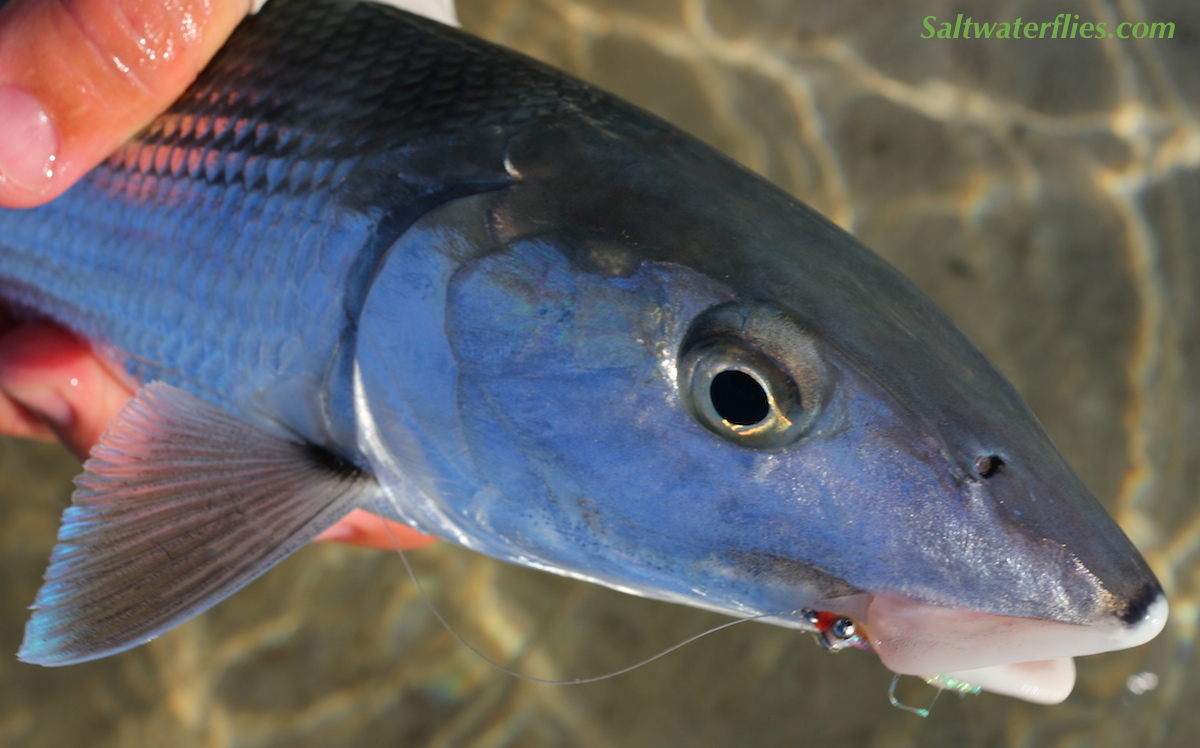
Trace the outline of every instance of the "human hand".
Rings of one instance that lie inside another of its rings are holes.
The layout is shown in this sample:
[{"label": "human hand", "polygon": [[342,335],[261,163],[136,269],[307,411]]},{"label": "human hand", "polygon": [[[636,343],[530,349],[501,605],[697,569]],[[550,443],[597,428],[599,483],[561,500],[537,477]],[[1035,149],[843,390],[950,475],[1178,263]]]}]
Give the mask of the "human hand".
[{"label": "human hand", "polygon": [[[12,0],[0,8],[0,207],[31,207],[54,198],[179,97],[249,10],[251,0]],[[134,393],[93,355],[89,347],[65,330],[47,322],[16,322],[0,309],[0,432],[30,438],[59,439],[83,459],[99,438],[106,424]],[[385,549],[422,547],[435,539],[393,522],[389,534],[380,519],[358,509],[317,538]]]}]

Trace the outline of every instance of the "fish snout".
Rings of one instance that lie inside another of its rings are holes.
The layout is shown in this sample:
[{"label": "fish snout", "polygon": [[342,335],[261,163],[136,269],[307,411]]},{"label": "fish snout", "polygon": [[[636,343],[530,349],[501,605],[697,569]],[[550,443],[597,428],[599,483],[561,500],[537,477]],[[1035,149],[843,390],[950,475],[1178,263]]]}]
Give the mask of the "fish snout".
[{"label": "fish snout", "polygon": [[932,678],[952,679],[992,691],[1040,703],[1055,704],[1066,698],[1074,685],[1075,672],[1071,658],[1136,647],[1153,639],[1164,628],[1169,608],[1161,587],[1155,581],[1105,617],[1093,624],[1078,624],[1032,618],[1024,618],[939,607],[889,595],[873,595],[859,630],[886,667],[897,673]]}]

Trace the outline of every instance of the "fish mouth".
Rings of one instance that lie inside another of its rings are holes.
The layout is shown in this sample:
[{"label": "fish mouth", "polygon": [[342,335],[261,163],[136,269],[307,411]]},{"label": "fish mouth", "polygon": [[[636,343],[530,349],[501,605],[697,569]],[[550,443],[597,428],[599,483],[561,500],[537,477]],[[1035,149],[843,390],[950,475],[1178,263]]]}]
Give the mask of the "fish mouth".
[{"label": "fish mouth", "polygon": [[950,679],[989,691],[1043,704],[1058,704],[1071,693],[1075,679],[1074,657],[1124,649],[1147,643],[1164,628],[1169,606],[1160,588],[1147,589],[1136,605],[1094,624],[1075,624],[938,607],[891,595],[870,595],[865,617],[857,630],[892,672],[943,681]]}]

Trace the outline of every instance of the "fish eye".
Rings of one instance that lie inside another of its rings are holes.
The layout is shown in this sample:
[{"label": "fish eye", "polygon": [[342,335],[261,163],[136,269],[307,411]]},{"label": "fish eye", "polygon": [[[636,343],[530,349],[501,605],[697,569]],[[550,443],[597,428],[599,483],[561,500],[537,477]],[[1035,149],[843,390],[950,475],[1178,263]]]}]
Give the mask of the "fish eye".
[{"label": "fish eye", "polygon": [[765,385],[751,373],[735,368],[729,368],[716,374],[709,384],[709,398],[717,415],[734,428],[739,427],[755,426],[763,421],[771,414],[773,406],[772,398]]},{"label": "fish eye", "polygon": [[819,360],[811,336],[778,309],[765,302],[732,302],[709,309],[694,321],[681,349],[679,376],[681,396],[690,413],[702,425],[719,436],[745,446],[773,448],[784,446],[796,440],[807,429],[820,402]]},{"label": "fish eye", "polygon": [[690,349],[686,360],[690,376],[690,387],[686,393],[688,404],[693,416],[703,425],[718,435],[739,443],[758,446],[772,446],[790,441],[789,434],[797,414],[803,412],[803,400],[795,385],[777,363],[750,344],[734,339],[706,340]]}]

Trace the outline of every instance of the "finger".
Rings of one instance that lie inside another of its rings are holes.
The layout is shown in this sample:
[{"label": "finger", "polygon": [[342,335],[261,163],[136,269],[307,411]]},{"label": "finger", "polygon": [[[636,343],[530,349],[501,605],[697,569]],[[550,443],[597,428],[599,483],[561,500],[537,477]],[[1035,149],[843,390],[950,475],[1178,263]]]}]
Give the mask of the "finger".
[{"label": "finger", "polygon": [[0,434],[47,441],[57,440],[57,436],[39,417],[2,392],[0,392]]},{"label": "finger", "polygon": [[208,62],[250,7],[246,0],[13,0],[0,8],[0,206],[23,207],[39,204],[58,195],[175,100]]},{"label": "finger", "polygon": [[[60,327],[48,322],[32,322],[13,327],[0,336],[0,432],[20,436],[61,440],[82,459],[86,459],[92,445],[98,441],[108,421],[116,415],[134,393],[95,357],[88,345]],[[420,548],[437,540],[401,524],[388,522],[391,535],[379,517],[357,509],[317,539],[391,550]]]},{"label": "finger", "polygon": [[420,548],[436,542],[437,538],[423,534],[408,526],[382,519],[378,516],[361,509],[356,509],[328,530],[319,535],[315,540],[347,543],[384,550],[393,550],[397,548],[408,550]]},{"label": "finger", "polygon": [[[45,440],[57,439],[41,419],[0,390],[0,434]],[[4,306],[0,303],[0,358],[4,357],[2,345],[4,337],[18,324]]]},{"label": "finger", "polygon": [[0,389],[6,396],[7,416],[0,415],[0,430],[18,435],[43,437],[51,433],[61,440],[82,459],[99,438],[106,424],[123,406],[133,393],[94,356],[89,346],[62,328],[47,322],[32,322],[15,327],[0,337]]}]

